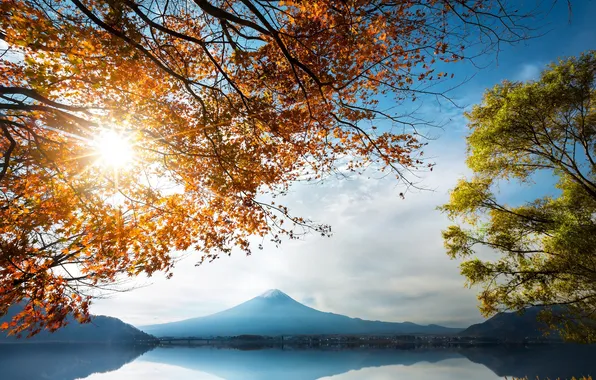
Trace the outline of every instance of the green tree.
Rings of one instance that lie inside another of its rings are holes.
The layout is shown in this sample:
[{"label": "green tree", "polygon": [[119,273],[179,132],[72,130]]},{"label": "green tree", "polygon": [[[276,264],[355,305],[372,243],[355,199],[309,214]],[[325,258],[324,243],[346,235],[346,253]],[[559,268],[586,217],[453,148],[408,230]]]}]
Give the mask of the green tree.
[{"label": "green tree", "polygon": [[[566,59],[550,65],[541,75],[539,80],[524,83],[505,81],[486,92],[482,102],[466,114],[471,132],[467,138],[468,154],[467,163],[474,175],[460,181],[450,194],[450,202],[440,208],[456,223],[442,232],[449,257],[463,259],[460,272],[466,277],[468,286],[481,285],[479,297],[481,313],[488,316],[506,309],[519,310],[536,305],[547,306],[541,316],[566,339],[587,342],[596,342],[596,139],[595,79],[596,71],[596,51],[590,51],[578,57]],[[530,186],[533,193],[542,195],[519,205],[508,205],[498,200],[498,187],[504,180]],[[542,171],[551,172],[556,182],[556,191],[546,192],[551,184],[536,174]],[[481,247],[497,252],[498,256],[492,260],[481,259],[475,255]]]}]

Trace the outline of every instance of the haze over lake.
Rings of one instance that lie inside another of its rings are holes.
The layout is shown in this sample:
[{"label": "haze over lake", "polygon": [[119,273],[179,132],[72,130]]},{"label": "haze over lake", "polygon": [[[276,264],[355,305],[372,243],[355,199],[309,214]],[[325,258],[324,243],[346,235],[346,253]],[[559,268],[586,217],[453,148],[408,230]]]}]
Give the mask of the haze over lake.
[{"label": "haze over lake", "polygon": [[0,366],[3,380],[73,380],[77,379],[106,380],[126,379],[135,380],[177,379],[184,380],[241,380],[275,380],[279,379],[300,380],[333,379],[341,380],[372,379],[376,380],[390,379],[453,380],[467,379],[492,380],[515,376],[565,378],[596,373],[596,348],[587,346],[560,345],[556,346],[510,347],[491,347],[400,350],[396,349],[374,350],[359,349],[341,350],[323,349],[285,350],[278,349],[246,350],[187,347],[154,348],[62,345],[24,345],[0,345]]}]

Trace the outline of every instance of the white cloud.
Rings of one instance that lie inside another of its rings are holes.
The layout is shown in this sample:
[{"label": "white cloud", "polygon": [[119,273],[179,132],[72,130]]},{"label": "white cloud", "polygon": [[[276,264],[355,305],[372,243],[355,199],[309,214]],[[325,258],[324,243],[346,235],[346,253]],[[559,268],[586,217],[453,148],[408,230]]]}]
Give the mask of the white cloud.
[{"label": "white cloud", "polygon": [[540,74],[544,67],[544,64],[532,63],[527,63],[522,65],[518,73],[515,78],[516,80],[520,81],[524,81],[535,80],[539,78]]}]

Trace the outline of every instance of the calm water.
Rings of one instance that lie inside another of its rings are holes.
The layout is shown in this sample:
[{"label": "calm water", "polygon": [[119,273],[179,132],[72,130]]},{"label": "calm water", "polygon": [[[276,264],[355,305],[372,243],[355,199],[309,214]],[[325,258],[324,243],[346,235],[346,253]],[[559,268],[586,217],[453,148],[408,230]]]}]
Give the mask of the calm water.
[{"label": "calm water", "polygon": [[383,380],[387,379],[452,380],[472,379],[477,380],[491,380],[514,376],[565,378],[596,373],[596,348],[577,346],[537,346],[529,348],[490,347],[465,349],[367,350],[278,350],[274,349],[246,351],[225,349],[180,347],[170,348],[158,348],[148,351],[142,348],[29,345],[0,345],[0,380],[73,380],[78,379],[101,380],[159,380],[164,379],[191,380],[276,380],[280,379],[297,380],[333,379],[338,380]]}]

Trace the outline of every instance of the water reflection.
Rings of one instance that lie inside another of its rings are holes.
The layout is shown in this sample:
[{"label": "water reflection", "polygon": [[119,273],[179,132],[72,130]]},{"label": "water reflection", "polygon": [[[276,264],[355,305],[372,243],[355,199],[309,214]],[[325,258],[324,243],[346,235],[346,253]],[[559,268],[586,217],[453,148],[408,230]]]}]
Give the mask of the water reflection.
[{"label": "water reflection", "polygon": [[115,371],[127,363],[131,362],[150,349],[145,347],[97,345],[60,344],[0,344],[0,380],[36,380],[40,379],[53,380],[72,380],[80,378],[85,378],[94,373]]},{"label": "water reflection", "polygon": [[565,378],[596,373],[596,347],[566,345],[562,346],[506,347],[486,347],[458,349],[372,350],[283,350],[272,349],[248,351],[208,348],[174,347],[168,348],[162,347],[149,350],[137,347],[20,345],[0,345],[0,378],[4,380],[73,380],[77,379],[98,380],[114,380],[118,379],[145,380],[177,379],[184,380],[235,380],[239,379],[256,380],[286,379],[291,380],[313,380],[320,379],[351,380],[368,379],[379,380],[390,379],[457,380],[466,379],[491,380],[501,379],[505,376],[553,378]]},{"label": "water reflection", "polygon": [[546,379],[567,378],[592,375],[596,374],[596,346],[566,345],[548,346],[523,347],[511,347],[497,346],[481,348],[472,348],[460,351],[470,361],[481,364],[489,368],[496,374],[500,376],[510,376],[534,378],[538,377]]},{"label": "water reflection", "polygon": [[151,351],[144,355],[140,360],[174,365],[212,374],[222,379],[231,380],[247,379],[254,380],[270,380],[274,379],[301,380],[314,380],[365,368],[394,365],[409,366],[422,361],[436,363],[446,359],[458,357],[457,352],[445,350],[296,350],[287,350],[271,349],[247,351],[218,349],[198,349],[178,347]]}]

